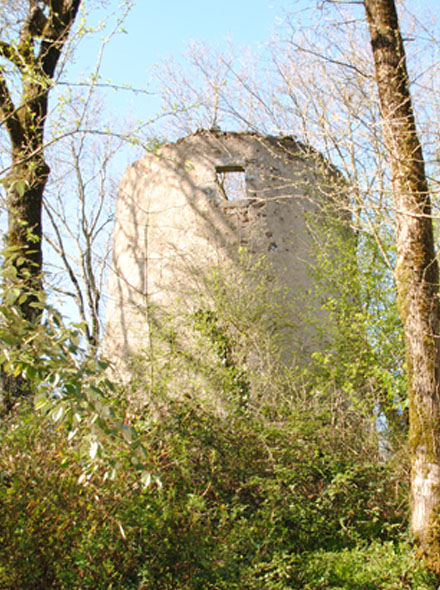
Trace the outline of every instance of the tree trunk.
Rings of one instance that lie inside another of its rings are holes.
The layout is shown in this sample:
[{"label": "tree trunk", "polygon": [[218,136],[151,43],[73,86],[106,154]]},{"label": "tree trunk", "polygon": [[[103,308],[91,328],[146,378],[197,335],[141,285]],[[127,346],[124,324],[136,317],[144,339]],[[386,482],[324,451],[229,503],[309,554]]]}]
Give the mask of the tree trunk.
[{"label": "tree trunk", "polygon": [[49,167],[41,157],[23,164],[18,163],[13,167],[14,173],[7,180],[6,185],[8,196],[8,249],[10,249],[10,263],[16,270],[16,283],[27,297],[17,304],[24,317],[31,321],[36,320],[41,312],[35,305],[38,293],[42,288],[41,278],[42,262],[42,207],[43,195],[49,172]]},{"label": "tree trunk", "polygon": [[421,145],[417,133],[411,101],[404,49],[394,0],[364,0],[371,40],[385,141],[392,175],[392,188],[397,220],[396,238],[397,244],[396,278],[399,310],[405,336],[409,390],[410,445],[412,467],[411,484],[412,529],[421,552],[433,570],[440,574],[440,556],[439,551],[440,527],[438,523],[440,503],[440,387],[439,290],[439,271],[435,253],[430,198]]},{"label": "tree trunk", "polygon": [[[6,263],[10,264],[15,270],[13,277],[6,273],[4,289],[18,287],[20,294],[15,305],[24,319],[31,323],[39,321],[42,311],[42,304],[40,296],[42,289],[42,218],[42,199],[50,168],[40,156],[25,163],[17,162],[13,167],[13,173],[9,175],[5,182],[8,198],[8,223]],[[31,393],[25,379],[20,375],[10,375],[1,366],[0,371],[0,417],[11,412],[20,398],[26,397]],[[20,349],[22,343],[16,342],[16,348]]]},{"label": "tree trunk", "polygon": [[[0,39],[0,57],[11,62],[13,73],[8,80],[9,69],[0,69],[0,122],[8,131],[11,148],[11,171],[4,181],[7,194],[8,220],[7,249],[4,253],[5,265],[10,264],[15,270],[15,277],[8,273],[5,288],[9,288],[12,281],[19,294],[15,306],[24,320],[31,323],[39,320],[41,313],[42,272],[42,213],[43,195],[50,169],[44,159],[44,131],[47,117],[49,93],[52,87],[56,68],[66,41],[77,14],[81,0],[30,0],[26,18],[22,21],[19,33],[14,41]],[[3,397],[3,405],[9,411],[13,406],[15,397],[29,393],[23,377],[7,374],[0,366],[0,385]],[[20,78],[21,94],[18,106],[14,104],[14,94],[9,87],[17,73]],[[22,345],[17,341],[17,349]]]}]

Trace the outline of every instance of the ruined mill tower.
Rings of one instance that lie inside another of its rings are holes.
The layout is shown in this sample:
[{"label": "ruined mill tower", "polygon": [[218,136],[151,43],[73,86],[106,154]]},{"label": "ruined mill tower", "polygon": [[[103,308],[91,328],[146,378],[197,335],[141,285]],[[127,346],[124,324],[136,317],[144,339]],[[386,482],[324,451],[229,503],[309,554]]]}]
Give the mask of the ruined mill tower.
[{"label": "ruined mill tower", "polygon": [[[314,240],[311,226],[320,227],[325,209],[341,188],[340,175],[314,150],[297,142],[291,137],[262,136],[252,133],[230,133],[210,130],[198,132],[147,155],[129,167],[120,185],[115,222],[112,266],[110,271],[106,347],[111,357],[123,358],[142,349],[148,329],[147,305],[169,306],[178,300],[190,308],[191,299],[187,292],[189,274],[220,264],[238,260],[238,252],[248,252],[256,258],[264,257],[271,274],[291,296],[311,288],[310,268],[314,259]],[[301,321],[296,316],[291,322],[301,332]]]}]

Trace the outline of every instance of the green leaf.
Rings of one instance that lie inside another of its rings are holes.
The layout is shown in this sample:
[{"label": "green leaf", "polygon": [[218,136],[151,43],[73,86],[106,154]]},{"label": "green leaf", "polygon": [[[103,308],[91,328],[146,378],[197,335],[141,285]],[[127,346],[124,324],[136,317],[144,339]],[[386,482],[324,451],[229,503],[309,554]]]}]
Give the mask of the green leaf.
[{"label": "green leaf", "polygon": [[27,186],[27,184],[25,180],[19,180],[15,182],[14,188],[15,190],[21,198],[25,194]]},{"label": "green leaf", "polygon": [[36,396],[35,397],[34,401],[35,409],[38,411],[42,410],[47,406],[48,402],[48,400],[46,394],[40,394]]}]

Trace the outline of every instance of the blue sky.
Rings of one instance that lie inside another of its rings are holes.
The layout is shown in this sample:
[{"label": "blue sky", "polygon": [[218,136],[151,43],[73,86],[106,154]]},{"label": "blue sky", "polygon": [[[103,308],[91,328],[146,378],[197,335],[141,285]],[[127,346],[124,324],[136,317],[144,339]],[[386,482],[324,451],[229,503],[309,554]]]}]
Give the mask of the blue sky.
[{"label": "blue sky", "polygon": [[[201,0],[188,0],[184,2],[173,0],[165,2],[138,0],[124,22],[125,33],[115,35],[106,47],[101,72],[102,78],[118,85],[128,84],[134,87],[151,89],[151,73],[154,67],[170,57],[183,62],[183,55],[191,41],[206,42],[221,48],[230,39],[235,46],[252,46],[256,48],[266,43],[276,24],[289,4],[288,0],[223,0],[217,3],[208,3]],[[75,67],[69,66],[73,78],[94,64],[103,32],[81,43],[77,53]],[[92,10],[87,21],[92,25],[109,18],[113,22],[121,0],[108,0],[103,8]],[[117,108],[121,116],[128,115],[134,104],[134,100],[130,93],[119,92],[108,95],[110,109]],[[135,101],[137,108],[145,109],[142,119],[155,115],[159,107],[159,101],[144,99]]]},{"label": "blue sky", "polygon": [[[117,86],[126,85],[153,93],[157,90],[155,86],[154,68],[170,59],[185,68],[185,53],[191,42],[203,42],[220,49],[232,41],[234,48],[251,46],[254,54],[261,54],[261,50],[282,23],[287,13],[294,14],[293,23],[310,25],[321,14],[315,10],[321,0],[225,0],[209,3],[204,0],[163,0],[136,0],[123,23],[124,31],[114,35],[106,46],[100,71],[101,79]],[[69,81],[81,80],[83,73],[92,71],[102,41],[123,11],[120,7],[132,0],[84,0],[83,7],[91,7],[86,19],[87,25],[94,26],[101,21],[107,25],[103,30],[83,40],[78,47],[74,64],[68,63]],[[110,90],[105,92],[102,114],[102,123],[106,128],[122,122],[124,130],[138,121],[148,121],[155,118],[161,111],[161,101],[158,95],[152,94],[135,95],[131,92]],[[405,10],[419,13],[437,40],[440,39],[439,27],[435,28],[434,22],[440,14],[438,0],[397,0],[400,17]],[[156,129],[148,126],[149,132],[172,140],[176,135],[160,128]],[[119,159],[122,167],[140,155],[130,148],[124,151],[127,159]],[[365,15],[362,6],[357,6],[359,17],[363,20]],[[193,86],[198,86],[197,80],[192,79]],[[407,52],[411,50],[411,45],[407,42]]]},{"label": "blue sky", "polygon": [[123,54],[138,55],[137,64],[133,62],[129,70],[130,77],[138,78],[143,68],[170,54],[178,55],[183,52],[188,42],[192,40],[202,40],[214,43],[222,43],[230,36],[235,43],[256,44],[264,42],[267,38],[273,25],[277,12],[273,0],[223,0],[217,3],[198,0],[190,0],[186,2],[147,2],[143,1],[136,4],[126,22],[127,35],[114,44],[111,50],[112,67],[123,72],[126,65]]},{"label": "blue sky", "polygon": [[[171,55],[178,56],[182,54],[190,41],[204,41],[216,44],[223,44],[229,37],[237,44],[248,44],[257,45],[266,42],[277,17],[282,11],[282,5],[287,3],[276,0],[223,0],[217,3],[210,3],[200,0],[188,0],[184,2],[173,0],[164,2],[139,0],[132,9],[124,25],[127,33],[114,39],[106,52],[104,74],[119,80],[129,79],[135,86],[144,83],[148,72],[153,65]],[[99,11],[103,17],[109,11],[108,5],[114,8],[118,6],[118,0],[112,0],[103,11]]]},{"label": "blue sky", "polygon": [[[299,12],[306,21],[311,8],[319,4],[318,0],[223,0],[219,2],[208,2],[200,0],[162,0],[137,0],[124,23],[126,33],[114,36],[106,49],[101,71],[102,77],[118,85],[128,84],[134,87],[152,89],[151,72],[154,66],[170,57],[183,63],[183,54],[191,41],[202,41],[221,48],[230,39],[235,46],[250,46],[256,49],[266,43],[269,37],[283,17],[286,11]],[[155,115],[159,108],[159,101],[152,99],[133,99],[130,93],[118,92],[108,94],[110,111],[117,110],[119,117],[130,116],[130,110],[142,110],[141,118],[146,119]],[[120,14],[121,0],[92,1],[85,0],[84,6],[95,6],[91,11],[87,23],[94,24],[100,20],[114,22],[114,14]],[[99,45],[99,39],[105,33],[99,33],[94,39],[83,43],[77,55],[76,74],[94,63]],[[406,0],[399,3],[401,14],[403,8],[426,13],[436,19],[439,13],[438,0]]]}]

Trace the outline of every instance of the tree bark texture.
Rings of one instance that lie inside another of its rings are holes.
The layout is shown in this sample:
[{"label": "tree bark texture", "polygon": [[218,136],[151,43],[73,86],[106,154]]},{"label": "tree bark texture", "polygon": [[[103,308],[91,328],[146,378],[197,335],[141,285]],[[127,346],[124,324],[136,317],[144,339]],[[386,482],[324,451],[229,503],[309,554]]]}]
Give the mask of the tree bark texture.
[{"label": "tree bark texture", "polygon": [[[44,158],[44,130],[47,118],[49,94],[53,84],[56,68],[82,0],[28,0],[27,15],[14,42],[7,42],[0,39],[0,57],[10,63],[9,68],[0,68],[0,109],[1,123],[7,130],[10,141],[10,172],[3,181],[7,194],[8,221],[7,248],[4,254],[5,262],[13,267],[15,276],[8,275],[8,281],[12,281],[20,293],[16,303],[17,308],[25,319],[31,322],[39,321],[41,312],[42,270],[42,214],[43,196],[50,170]],[[22,378],[6,375],[0,367],[0,387],[3,391],[3,405],[10,411],[16,398],[27,394],[27,388]],[[18,76],[20,80],[20,97],[16,104],[9,84]],[[10,70],[13,74],[8,78]]]},{"label": "tree bark texture", "polygon": [[49,93],[53,85],[54,74],[65,43],[77,13],[81,0],[29,0],[28,16],[23,23],[17,40],[14,44],[0,40],[0,56],[9,61],[19,74],[21,82],[21,94],[19,104],[14,104],[4,69],[0,71],[0,111],[3,123],[9,134],[11,149],[11,169],[4,182],[8,198],[8,254],[12,265],[16,267],[17,285],[23,285],[24,294],[28,293],[28,298],[20,303],[21,312],[32,322],[39,316],[32,302],[32,292],[41,290],[42,250],[42,198],[50,170],[44,158],[44,129],[47,117]]},{"label": "tree bark texture", "polygon": [[404,48],[394,0],[364,0],[371,40],[384,136],[392,177],[392,189],[397,221],[396,237],[397,245],[397,257],[395,273],[398,295],[399,312],[404,328],[409,386],[410,447],[412,464],[411,485],[412,529],[421,552],[432,569],[440,574],[440,527],[438,523],[440,504],[440,382],[439,297],[439,271],[435,252],[430,198],[421,144],[418,137],[411,100]]}]

